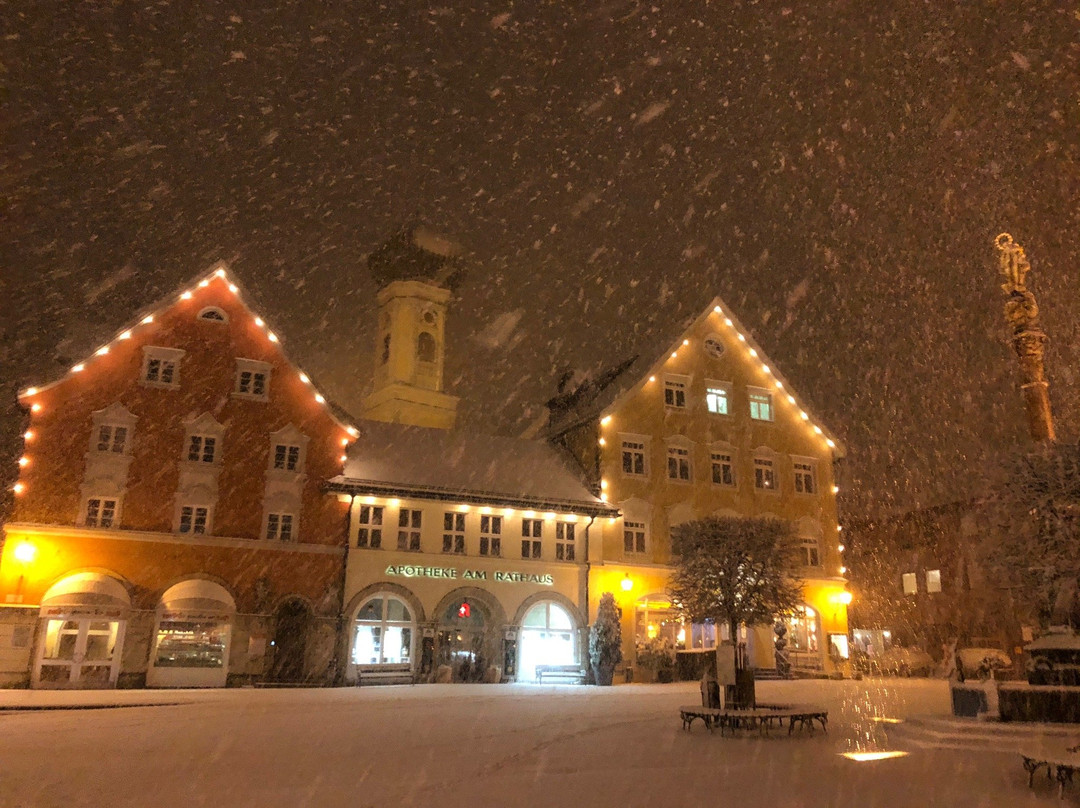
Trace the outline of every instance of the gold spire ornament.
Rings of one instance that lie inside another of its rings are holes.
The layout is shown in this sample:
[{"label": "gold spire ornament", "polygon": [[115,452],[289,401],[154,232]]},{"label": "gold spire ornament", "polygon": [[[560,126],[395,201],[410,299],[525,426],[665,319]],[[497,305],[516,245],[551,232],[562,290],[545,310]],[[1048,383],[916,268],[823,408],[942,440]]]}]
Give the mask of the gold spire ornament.
[{"label": "gold spire ornament", "polygon": [[1048,339],[1038,323],[1038,307],[1033,294],[1026,288],[1025,278],[1031,267],[1021,246],[1007,233],[1001,233],[993,241],[999,255],[999,267],[1004,280],[1001,286],[1008,296],[1004,308],[1005,319],[1011,333],[1012,343],[1019,360],[1021,375],[1021,388],[1024,398],[1029,430],[1033,440],[1038,443],[1053,443],[1055,436],[1048,392],[1048,383],[1045,378],[1043,356]]}]

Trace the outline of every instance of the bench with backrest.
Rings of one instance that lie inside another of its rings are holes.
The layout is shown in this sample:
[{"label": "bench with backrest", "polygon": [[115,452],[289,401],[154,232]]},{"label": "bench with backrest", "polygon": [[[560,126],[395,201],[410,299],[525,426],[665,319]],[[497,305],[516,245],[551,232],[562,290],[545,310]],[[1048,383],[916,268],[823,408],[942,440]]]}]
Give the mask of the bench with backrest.
[{"label": "bench with backrest", "polygon": [[568,681],[579,684],[584,683],[586,676],[586,671],[579,665],[537,665],[535,669],[536,681],[539,684],[543,684],[544,678]]},{"label": "bench with backrest", "polygon": [[366,665],[361,664],[356,666],[357,676],[356,686],[399,684],[414,684],[414,678],[411,663],[392,663],[394,664]]}]

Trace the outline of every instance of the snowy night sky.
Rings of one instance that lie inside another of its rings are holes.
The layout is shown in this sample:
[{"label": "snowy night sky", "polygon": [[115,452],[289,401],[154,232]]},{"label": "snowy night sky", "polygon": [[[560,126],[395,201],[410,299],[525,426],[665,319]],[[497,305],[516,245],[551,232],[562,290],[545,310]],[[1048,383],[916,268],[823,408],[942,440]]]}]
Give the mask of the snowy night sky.
[{"label": "snowy night sky", "polygon": [[638,352],[655,353],[719,293],[824,422],[848,443],[842,509],[877,509],[958,499],[977,486],[979,461],[1024,439],[1016,363],[1006,340],[992,237],[1006,229],[1026,248],[1050,346],[1046,360],[1060,438],[1075,441],[1078,432],[1080,256],[1080,14],[1064,2],[774,2],[418,3],[37,3],[1,1],[0,314],[1,477],[12,478],[19,447],[15,389],[55,379],[136,313],[220,259],[229,261],[252,301],[282,335],[290,352],[345,408],[358,412],[373,362],[374,292],[364,257],[405,222],[417,217],[469,249],[468,278],[451,304],[447,387],[463,397],[460,424],[515,435],[536,419],[563,369],[595,370]]}]

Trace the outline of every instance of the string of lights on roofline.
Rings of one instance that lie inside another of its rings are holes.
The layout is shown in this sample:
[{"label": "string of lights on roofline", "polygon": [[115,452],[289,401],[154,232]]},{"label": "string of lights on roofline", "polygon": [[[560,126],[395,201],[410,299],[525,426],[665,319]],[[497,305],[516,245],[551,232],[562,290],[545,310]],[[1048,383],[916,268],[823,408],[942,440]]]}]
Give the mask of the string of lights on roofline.
[{"label": "string of lights on roofline", "polygon": [[[153,324],[160,310],[155,310],[141,318],[137,324],[121,331],[110,341],[96,350],[90,358],[74,365],[64,377],[41,387],[29,387],[18,394],[19,400],[30,399],[64,381],[72,374],[82,373],[93,357],[107,356],[115,343],[131,339],[138,328]],[[327,415],[348,434],[340,439],[343,449],[360,434],[355,427],[342,423],[328,407],[325,397],[306,373],[299,371],[298,378],[305,385],[312,389],[314,400],[323,408]],[[217,267],[210,275],[199,280],[194,287],[185,290],[179,294],[178,301],[188,301],[194,297],[193,288],[207,288],[213,279],[219,279],[246,309],[251,313],[240,294],[239,287],[231,281],[223,267]],[[265,332],[268,341],[280,345],[280,340],[261,317],[252,315],[253,323]],[[42,411],[44,405],[33,400],[30,404],[31,419]],[[19,480],[11,487],[16,496],[25,492],[26,484]],[[20,468],[27,468],[32,462],[29,455],[24,454],[18,461]],[[29,443],[36,437],[32,428],[23,433],[24,442]],[[347,455],[342,454],[339,461],[344,465]]]},{"label": "string of lights on roofline", "polygon": [[[525,519],[542,519],[546,521],[578,522],[582,518],[578,513],[547,511],[542,512],[530,509],[523,510],[510,507],[486,506],[479,506],[463,503],[453,507],[457,513],[467,513],[474,512],[484,515],[496,515],[508,518],[512,517],[516,514]],[[382,504],[392,508],[399,508],[413,500],[404,500],[398,497],[384,498],[371,495],[355,496],[357,501],[364,505],[377,505]],[[608,517],[609,524],[617,521],[617,517]],[[342,495],[347,499],[353,499],[348,495]]]},{"label": "string of lights on roofline", "polygon": [[[772,368],[760,360],[758,350],[748,343],[747,337],[739,330],[730,314],[725,313],[722,307],[718,304],[713,307],[713,314],[723,318],[724,325],[735,332],[738,341],[746,347],[748,355],[757,361],[762,372],[771,382],[774,388],[786,398],[787,403],[797,411],[799,418],[813,434],[821,438],[829,449],[835,450],[837,446],[836,441],[827,435],[821,426],[812,422],[809,414],[799,403],[795,396],[786,388],[783,382]],[[602,479],[600,499],[608,501],[606,490],[608,486],[607,480]],[[600,419],[601,427],[607,427],[612,421],[614,416],[607,414]],[[679,354],[679,348],[675,348],[666,361],[677,359]],[[846,549],[844,543],[837,543],[837,551],[842,555]],[[650,375],[645,384],[656,383],[656,375]],[[839,571],[842,576],[848,571],[846,566],[840,565]],[[839,486],[834,484],[831,491],[834,495],[839,493]],[[606,446],[606,440],[602,435],[598,441],[600,446]],[[684,339],[681,347],[689,347],[690,339]],[[842,531],[842,526],[837,524],[837,532]]]}]

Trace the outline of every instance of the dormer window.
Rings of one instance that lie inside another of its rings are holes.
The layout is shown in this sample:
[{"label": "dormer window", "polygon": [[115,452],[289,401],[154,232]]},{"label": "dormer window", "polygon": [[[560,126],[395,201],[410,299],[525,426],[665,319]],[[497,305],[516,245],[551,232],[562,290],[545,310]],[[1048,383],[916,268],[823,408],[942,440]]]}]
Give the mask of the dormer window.
[{"label": "dormer window", "polygon": [[175,389],[179,387],[180,375],[180,362],[185,352],[181,350],[156,346],[145,346],[141,378],[144,384],[150,386]]},{"label": "dormer window", "polygon": [[236,379],[234,391],[234,396],[263,401],[267,401],[270,381],[271,368],[269,364],[255,360],[239,358],[237,362]]},{"label": "dormer window", "polygon": [[224,323],[228,322],[228,318],[224,311],[217,307],[208,307],[201,310],[198,315],[198,319],[211,322],[220,323]]},{"label": "dormer window", "polygon": [[270,435],[270,449],[269,468],[279,476],[284,473],[288,476],[295,476],[303,473],[305,465],[308,437],[302,433],[291,424]]}]

